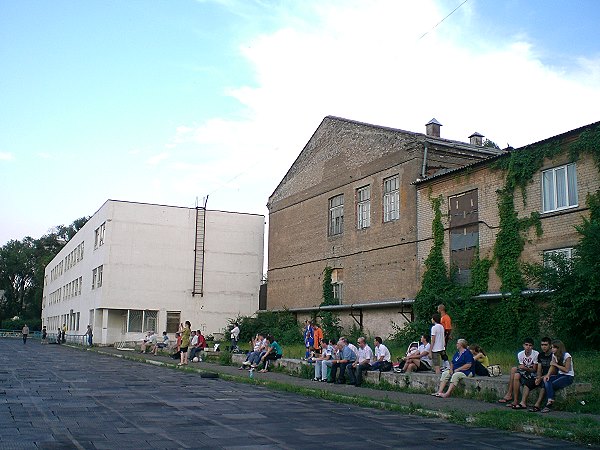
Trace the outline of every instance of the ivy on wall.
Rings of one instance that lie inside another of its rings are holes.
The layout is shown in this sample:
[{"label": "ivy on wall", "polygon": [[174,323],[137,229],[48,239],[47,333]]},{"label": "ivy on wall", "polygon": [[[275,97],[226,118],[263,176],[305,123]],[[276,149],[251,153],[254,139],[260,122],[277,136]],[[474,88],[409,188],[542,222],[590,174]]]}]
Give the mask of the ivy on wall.
[{"label": "ivy on wall", "polygon": [[[320,311],[319,316],[321,320],[321,325],[325,338],[336,338],[340,336],[342,328],[340,325],[340,320],[337,315],[330,311]],[[323,300],[320,306],[325,306],[337,304],[334,294],[332,282],[332,278],[333,268],[326,266],[323,272],[323,280],[322,284],[323,294]]]},{"label": "ivy on wall", "polygon": [[[568,149],[571,160],[575,161],[583,154],[591,154],[596,166],[600,171],[600,125],[594,125],[583,131],[576,141],[567,146],[557,140],[532,145],[500,158],[491,165],[491,169],[504,171],[505,182],[503,188],[497,191],[498,199],[499,229],[494,246],[492,259],[480,258],[477,252],[471,267],[472,280],[470,286],[457,286],[449,272],[442,253],[444,237],[441,208],[442,198],[430,198],[434,214],[432,226],[434,243],[426,262],[421,289],[417,295],[414,306],[416,320],[424,327],[438,303],[445,303],[452,314],[455,327],[462,337],[490,346],[513,344],[528,336],[540,336],[540,308],[535,297],[524,297],[520,294],[527,284],[520,258],[526,244],[526,233],[533,227],[538,237],[543,233],[539,212],[532,212],[529,217],[519,218],[515,206],[515,194],[520,191],[523,204],[527,203],[526,189],[543,166],[544,160],[552,159]],[[474,295],[487,291],[490,268],[494,265],[501,282],[501,291],[510,294],[492,308],[486,300],[472,299]]]}]

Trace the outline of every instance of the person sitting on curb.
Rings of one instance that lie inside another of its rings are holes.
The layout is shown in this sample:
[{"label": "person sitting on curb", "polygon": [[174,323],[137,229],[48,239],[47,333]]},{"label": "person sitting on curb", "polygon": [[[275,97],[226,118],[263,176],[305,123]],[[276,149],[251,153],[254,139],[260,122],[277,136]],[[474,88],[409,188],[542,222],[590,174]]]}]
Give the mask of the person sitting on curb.
[{"label": "person sitting on curb", "polygon": [[383,343],[381,337],[378,336],[374,338],[375,352],[375,361],[371,365],[371,370],[378,370],[381,372],[386,372],[392,370],[391,354],[389,350]]},{"label": "person sitting on curb", "polygon": [[534,379],[537,372],[538,358],[539,353],[533,349],[534,342],[532,338],[526,338],[523,343],[524,350],[518,353],[517,357],[518,361],[518,366],[511,368],[510,378],[505,396],[497,402],[504,403],[514,409],[522,409],[518,400],[520,388],[521,384],[526,385],[530,380]]},{"label": "person sitting on curb", "polygon": [[363,372],[371,370],[371,362],[374,358],[372,349],[367,345],[365,337],[358,337],[358,358],[351,364],[347,366],[347,370],[350,381],[350,383],[358,387],[362,384]]},{"label": "person sitting on curb", "polygon": [[157,355],[158,349],[164,349],[169,347],[169,338],[166,331],[164,331],[163,334],[162,338],[162,342],[157,342],[157,343],[151,350],[151,352],[155,355]]},{"label": "person sitting on curb", "polygon": [[424,333],[421,337],[419,345],[416,352],[408,356],[407,357],[404,367],[404,372],[409,373],[415,371],[431,371],[431,360],[429,356],[430,350],[429,336]]},{"label": "person sitting on curb", "polygon": [[[345,372],[348,365],[352,365],[356,359],[356,355],[349,346],[346,339],[341,337],[337,344],[337,348],[339,352],[338,359],[332,360],[332,364],[330,378],[327,383],[346,384]],[[338,369],[340,373],[338,379],[337,377]]]},{"label": "person sitting on curb", "polygon": [[157,341],[156,335],[155,335],[154,331],[148,331],[147,335],[144,339],[140,346],[141,351],[139,352],[143,354],[147,353],[146,351],[147,347],[149,347],[153,348]]},{"label": "person sitting on curb", "polygon": [[334,360],[339,359],[339,351],[337,347],[335,339],[330,339],[327,346],[327,350],[332,356],[328,359],[322,361],[321,376],[321,382],[328,382],[328,368],[330,372]]},{"label": "person sitting on curb", "polygon": [[323,363],[332,359],[332,348],[329,347],[326,339],[322,339],[319,345],[321,351],[321,355],[314,359],[315,369],[315,376],[312,381],[326,381],[327,377],[327,365]]},{"label": "person sitting on curb", "polygon": [[268,345],[267,349],[265,353],[261,358],[261,362],[264,362],[264,368],[258,372],[264,373],[268,372],[269,368],[269,361],[274,361],[282,357],[282,348],[277,342],[272,335],[267,335],[266,340]]},{"label": "person sitting on curb", "polygon": [[548,336],[541,339],[541,351],[538,355],[537,373],[535,379],[529,381],[523,385],[523,391],[519,409],[525,409],[527,406],[527,399],[530,392],[538,388],[539,388],[538,398],[534,406],[529,409],[530,412],[537,412],[541,411],[541,404],[545,395],[545,392],[543,378],[549,371],[553,355],[551,351],[551,340]]},{"label": "person sitting on curb", "polygon": [[190,354],[189,358],[193,363],[194,357],[199,356],[204,347],[202,346],[202,342],[200,338],[202,336],[200,330],[196,330],[195,335],[192,340]]},{"label": "person sitting on curb", "polygon": [[474,375],[479,376],[490,376],[488,369],[490,365],[488,357],[480,346],[476,344],[469,345],[469,349],[473,355],[474,359],[474,364],[473,369]]},{"label": "person sitting on curb", "polygon": [[[474,361],[473,356],[468,349],[468,342],[464,339],[458,339],[456,346],[457,350],[450,363],[450,369],[443,372],[440,380],[440,384],[437,392],[432,395],[443,398],[448,398],[461,380],[472,375],[472,366]],[[444,389],[448,383],[448,380],[450,383],[448,389],[444,394]]]},{"label": "person sitting on curb", "polygon": [[245,360],[239,368],[241,370],[249,368],[253,363],[255,358],[260,359],[260,354],[263,343],[264,337],[262,333],[258,333],[255,337],[251,339],[250,344],[252,346],[253,350],[248,353]]},{"label": "person sitting on curb", "polygon": [[572,384],[574,379],[574,369],[571,355],[566,351],[564,343],[559,340],[552,341],[552,351],[553,355],[549,371],[543,378],[547,399],[546,405],[540,412],[547,413],[552,410],[554,403],[554,395],[555,391],[566,387]]}]

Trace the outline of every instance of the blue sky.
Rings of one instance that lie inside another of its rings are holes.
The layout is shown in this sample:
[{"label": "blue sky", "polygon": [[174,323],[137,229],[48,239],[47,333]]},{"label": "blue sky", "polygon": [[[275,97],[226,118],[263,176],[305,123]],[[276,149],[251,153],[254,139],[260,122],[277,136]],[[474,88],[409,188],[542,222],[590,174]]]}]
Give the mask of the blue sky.
[{"label": "blue sky", "polygon": [[333,115],[420,132],[433,116],[444,125],[441,136],[464,141],[475,130],[503,146],[520,146],[600,120],[600,1],[469,0],[442,22],[463,0],[341,0],[322,1],[213,0],[127,1],[113,0],[3,1],[0,19],[0,244],[29,235],[38,238],[51,227],[95,212],[107,198],[186,206],[209,194],[208,208],[267,214],[266,201],[324,116]]}]

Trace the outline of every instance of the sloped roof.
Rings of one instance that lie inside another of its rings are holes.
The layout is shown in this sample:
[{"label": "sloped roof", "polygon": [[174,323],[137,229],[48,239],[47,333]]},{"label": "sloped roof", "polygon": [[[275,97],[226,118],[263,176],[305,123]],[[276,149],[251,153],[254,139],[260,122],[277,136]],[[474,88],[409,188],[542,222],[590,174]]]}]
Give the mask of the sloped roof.
[{"label": "sloped roof", "polygon": [[492,157],[497,155],[503,151],[497,149],[479,146],[464,142],[427,135],[423,133],[408,131],[402,129],[367,123],[335,116],[328,115],[322,121],[286,173],[269,197],[270,200],[286,182],[293,177],[293,175],[301,166],[307,155],[313,148],[312,144],[322,129],[330,122],[338,122],[341,124],[351,124],[363,128],[369,128],[405,136],[413,139],[418,142],[428,142],[435,145],[461,151],[476,152],[484,156]]},{"label": "sloped roof", "polygon": [[478,161],[459,168],[444,170],[422,179],[415,181],[411,184],[418,185],[426,184],[430,181],[439,179],[447,176],[454,175],[473,168],[487,165],[501,158],[506,157],[513,152],[527,151],[531,147],[544,144],[555,140],[562,139],[578,134],[590,128],[600,126],[600,121],[598,121],[548,138],[535,142],[519,148],[510,150],[506,149],[501,153],[484,160]]}]

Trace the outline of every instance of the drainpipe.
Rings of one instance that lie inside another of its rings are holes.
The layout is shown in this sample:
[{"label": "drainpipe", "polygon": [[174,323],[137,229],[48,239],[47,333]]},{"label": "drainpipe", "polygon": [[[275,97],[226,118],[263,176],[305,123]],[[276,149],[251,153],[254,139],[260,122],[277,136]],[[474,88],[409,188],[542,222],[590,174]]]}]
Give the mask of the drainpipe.
[{"label": "drainpipe", "polygon": [[426,168],[428,152],[428,143],[425,139],[424,146],[424,151],[423,162],[421,172],[421,179],[425,178],[426,172]]}]

